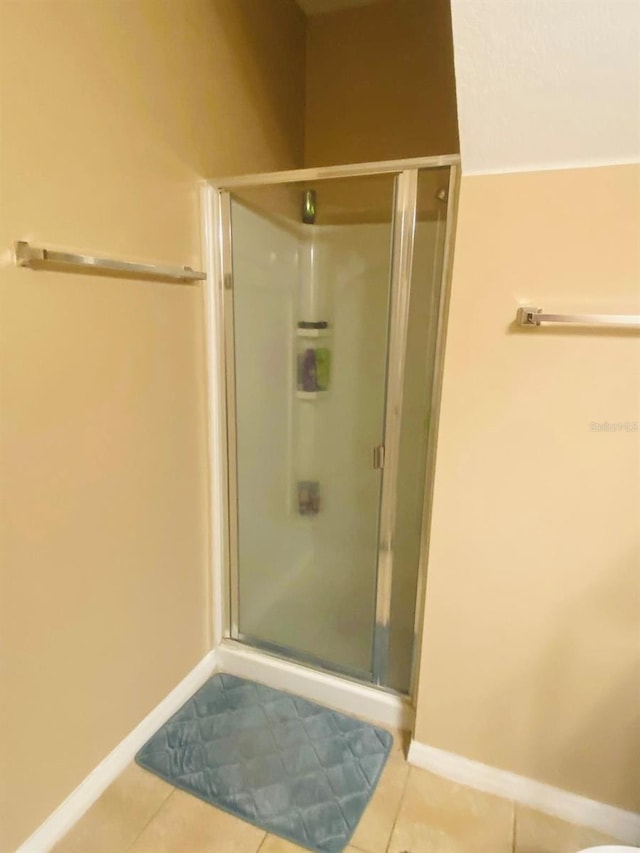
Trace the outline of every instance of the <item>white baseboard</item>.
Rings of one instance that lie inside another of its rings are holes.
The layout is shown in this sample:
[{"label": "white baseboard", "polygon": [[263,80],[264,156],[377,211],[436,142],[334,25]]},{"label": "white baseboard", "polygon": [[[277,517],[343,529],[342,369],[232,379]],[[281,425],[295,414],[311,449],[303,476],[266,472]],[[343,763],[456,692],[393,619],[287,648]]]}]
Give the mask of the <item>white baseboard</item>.
[{"label": "white baseboard", "polygon": [[271,687],[284,690],[331,707],[344,713],[357,715],[387,726],[405,729],[412,729],[414,713],[408,701],[397,695],[387,693],[376,688],[280,659],[268,654],[248,648],[233,641],[225,640],[216,648],[216,665],[218,670],[264,683]]},{"label": "white baseboard", "polygon": [[215,652],[211,651],[191,671],[140,723],[80,784],[19,848],[15,853],[47,853],[80,818],[133,759],[136,753],[157,730],[176,712],[211,675],[215,666]]},{"label": "white baseboard", "polygon": [[512,800],[531,808],[579,825],[583,825],[616,838],[628,844],[638,844],[640,840],[640,815],[606,804],[506,771],[412,740],[408,756],[409,763],[456,782],[478,790]]}]

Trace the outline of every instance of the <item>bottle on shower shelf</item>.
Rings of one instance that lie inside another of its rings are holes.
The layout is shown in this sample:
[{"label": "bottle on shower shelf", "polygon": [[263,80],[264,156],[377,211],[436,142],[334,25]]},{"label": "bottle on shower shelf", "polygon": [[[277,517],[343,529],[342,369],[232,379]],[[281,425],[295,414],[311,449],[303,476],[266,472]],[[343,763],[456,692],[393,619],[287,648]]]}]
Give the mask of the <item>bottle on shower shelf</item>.
[{"label": "bottle on shower shelf", "polygon": [[315,348],[308,347],[298,355],[298,390],[306,392],[313,392],[317,390],[317,374],[316,353]]},{"label": "bottle on shower shelf", "polygon": [[329,387],[330,375],[330,369],[331,351],[326,347],[319,347],[315,350],[316,372],[316,386],[318,391],[327,391]]},{"label": "bottle on shower shelf", "polygon": [[297,346],[297,389],[304,394],[315,394],[327,391],[330,383],[331,353],[327,340],[331,335],[327,321],[299,321],[296,328]]}]

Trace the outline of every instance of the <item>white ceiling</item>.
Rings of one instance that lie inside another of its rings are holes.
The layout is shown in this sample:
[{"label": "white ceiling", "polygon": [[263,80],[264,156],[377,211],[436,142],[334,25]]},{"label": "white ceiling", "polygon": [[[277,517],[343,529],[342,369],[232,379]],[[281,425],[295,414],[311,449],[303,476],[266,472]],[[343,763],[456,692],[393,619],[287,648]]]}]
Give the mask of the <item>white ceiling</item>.
[{"label": "white ceiling", "polygon": [[468,173],[501,172],[561,168],[640,161],[640,109],[638,99],[640,75],[640,3],[636,0],[497,0],[452,0],[453,35],[460,139],[463,170]]},{"label": "white ceiling", "polygon": [[306,15],[317,15],[348,8],[363,6],[378,2],[383,2],[383,0],[295,0],[300,8],[304,11]]}]

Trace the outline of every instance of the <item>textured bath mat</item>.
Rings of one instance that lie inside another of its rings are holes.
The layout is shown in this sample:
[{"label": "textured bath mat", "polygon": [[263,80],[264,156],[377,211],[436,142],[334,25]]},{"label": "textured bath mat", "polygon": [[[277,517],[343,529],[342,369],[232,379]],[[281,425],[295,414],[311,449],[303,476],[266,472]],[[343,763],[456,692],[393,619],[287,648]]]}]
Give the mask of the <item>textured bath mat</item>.
[{"label": "textured bath mat", "polygon": [[137,763],[176,786],[255,825],[319,853],[339,853],[343,851],[376,786],[393,742],[390,733],[293,695],[226,674],[216,674],[145,744],[136,757]]}]

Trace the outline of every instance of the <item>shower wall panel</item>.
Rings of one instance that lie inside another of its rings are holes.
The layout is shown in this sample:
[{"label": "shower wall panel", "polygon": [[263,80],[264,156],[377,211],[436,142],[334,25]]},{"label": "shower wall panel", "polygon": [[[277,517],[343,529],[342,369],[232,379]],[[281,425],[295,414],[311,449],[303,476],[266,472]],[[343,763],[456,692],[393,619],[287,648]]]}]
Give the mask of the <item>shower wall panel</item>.
[{"label": "shower wall panel", "polygon": [[286,614],[281,611],[275,620],[270,614],[304,568],[310,549],[309,529],[292,523],[291,504],[292,479],[293,367],[291,357],[291,331],[295,323],[298,288],[298,240],[296,234],[274,220],[268,219],[239,204],[233,204],[234,266],[235,358],[237,417],[237,451],[239,560],[244,569],[239,576],[241,632],[260,637],[268,623],[272,628],[271,637],[274,642],[286,639]]},{"label": "shower wall panel", "polygon": [[[381,472],[372,467],[372,448],[381,442],[384,409],[389,282],[391,185],[389,180],[388,222],[370,225],[306,225],[256,213],[236,201],[232,203],[238,498],[239,636],[268,648],[284,649],[367,680],[371,679]],[[328,323],[329,333],[323,344],[331,351],[330,384],[327,394],[296,394],[296,330],[299,321],[321,319]],[[300,481],[318,484],[319,511],[301,515],[297,492]],[[323,316],[306,317],[309,304],[317,306]],[[307,299],[312,285],[315,299]]]}]

